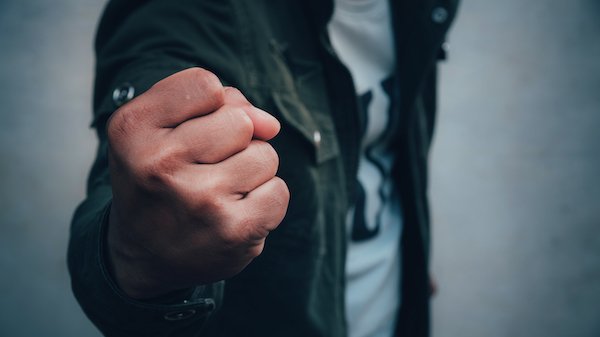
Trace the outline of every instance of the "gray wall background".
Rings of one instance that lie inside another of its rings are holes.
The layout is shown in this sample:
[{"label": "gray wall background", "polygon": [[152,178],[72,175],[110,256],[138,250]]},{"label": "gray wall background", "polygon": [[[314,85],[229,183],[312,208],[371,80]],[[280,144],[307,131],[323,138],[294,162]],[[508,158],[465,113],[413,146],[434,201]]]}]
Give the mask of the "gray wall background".
[{"label": "gray wall background", "polygon": [[[434,337],[539,336],[600,337],[600,153],[598,149],[600,124],[600,1],[594,0],[550,0],[518,1],[464,0],[458,21],[450,35],[450,60],[442,66],[439,122],[432,156],[431,191],[434,225],[433,270],[441,289],[433,303]],[[83,198],[85,177],[93,156],[95,138],[89,127],[93,61],[92,48],[93,31],[104,1],[80,0],[0,0],[0,235],[0,336],[100,336],[80,311],[71,294],[65,260],[69,220],[76,204]]]}]

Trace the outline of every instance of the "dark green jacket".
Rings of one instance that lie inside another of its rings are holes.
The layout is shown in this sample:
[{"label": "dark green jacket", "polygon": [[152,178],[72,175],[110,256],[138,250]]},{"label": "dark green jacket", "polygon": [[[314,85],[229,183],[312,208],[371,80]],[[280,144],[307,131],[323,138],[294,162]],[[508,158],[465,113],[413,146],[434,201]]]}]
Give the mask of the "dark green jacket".
[{"label": "dark green jacket", "polygon": [[[332,51],[325,28],[333,7],[332,0],[113,0],[108,5],[99,26],[96,43],[97,59],[93,123],[100,141],[97,156],[89,177],[87,197],[74,214],[68,258],[74,293],[89,318],[108,336],[214,336],[341,337],[347,334],[344,311],[345,216],[353,195],[357,166],[360,122],[354,87],[349,73]],[[146,302],[133,301],[122,294],[112,281],[104,266],[104,230],[112,196],[107,161],[106,119],[115,109],[114,89],[133,87],[137,96],[162,78],[193,66],[204,67],[217,74],[224,83],[239,88],[251,102],[276,116],[282,123],[282,132],[271,142],[281,157],[279,174],[287,183],[292,194],[288,212],[281,226],[269,236],[263,253],[238,275],[223,282],[201,286]],[[402,297],[397,330],[399,336],[427,336],[429,332],[429,299],[428,278],[429,224],[427,200],[427,157],[434,125],[436,65],[445,35],[456,10],[457,0],[392,1],[397,60],[399,106],[395,109],[401,120],[396,139],[397,161],[393,174],[400,191],[404,211]]]}]

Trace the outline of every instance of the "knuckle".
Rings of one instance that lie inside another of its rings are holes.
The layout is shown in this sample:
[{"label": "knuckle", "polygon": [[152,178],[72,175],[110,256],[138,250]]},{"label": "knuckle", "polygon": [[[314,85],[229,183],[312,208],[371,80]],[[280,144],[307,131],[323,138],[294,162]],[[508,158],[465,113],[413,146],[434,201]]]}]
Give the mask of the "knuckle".
[{"label": "knuckle", "polygon": [[173,154],[174,150],[172,146],[164,144],[152,149],[152,153],[143,157],[136,169],[138,180],[138,184],[148,189],[162,189],[166,187],[173,187],[176,183],[174,176],[177,164]]},{"label": "knuckle", "polygon": [[240,97],[244,97],[240,90],[239,89],[235,87],[227,86],[228,87],[224,87],[225,94],[229,96],[227,97],[234,97],[238,98]]},{"label": "knuckle", "polygon": [[234,87],[224,87],[224,94],[226,103],[232,105],[237,106],[241,108],[246,110],[253,109],[253,106],[239,89]]},{"label": "knuckle", "polygon": [[214,206],[223,206],[223,202],[220,198],[223,193],[223,187],[226,183],[226,177],[220,172],[213,172],[206,175],[201,184],[201,193],[205,195],[211,199],[215,199],[219,203]]},{"label": "knuckle", "polygon": [[239,108],[233,108],[229,110],[231,121],[231,125],[235,125],[237,129],[236,133],[245,139],[251,139],[253,135],[254,131],[254,126],[252,121],[243,109]]},{"label": "knuckle", "polygon": [[288,187],[284,180],[279,177],[275,176],[273,179],[273,195],[274,199],[278,201],[281,205],[287,207],[288,204],[290,199],[290,192]]},{"label": "knuckle", "polygon": [[218,77],[214,73],[202,68],[197,67],[186,70],[186,72],[189,72],[193,82],[196,83],[200,92],[204,92],[204,95],[209,97],[214,101],[215,105],[219,106],[224,104],[225,98],[225,94],[224,89]]},{"label": "knuckle", "polygon": [[280,177],[275,177],[269,182],[268,193],[263,194],[261,202],[265,208],[269,210],[270,218],[273,222],[277,222],[275,225],[276,227],[286,214],[290,199],[290,192],[285,182]]},{"label": "knuckle", "polygon": [[247,240],[242,230],[235,226],[229,225],[225,225],[221,227],[220,233],[220,237],[225,247],[233,251],[239,251],[244,249],[247,244]]},{"label": "knuckle", "polygon": [[205,84],[210,88],[212,87],[217,88],[222,88],[221,82],[218,78],[214,73],[203,68],[197,67],[193,67],[185,71],[189,71],[193,77],[197,80],[199,80]]},{"label": "knuckle", "polygon": [[269,143],[262,141],[256,141],[257,149],[259,153],[258,157],[268,170],[272,171],[276,171],[279,165],[279,157],[277,151]]},{"label": "knuckle", "polygon": [[107,135],[110,142],[114,143],[131,133],[131,132],[138,123],[138,119],[136,115],[133,111],[129,106],[124,106],[113,113],[110,117],[107,122]]},{"label": "knuckle", "polygon": [[225,97],[228,102],[228,103],[232,103],[237,105],[241,105],[242,107],[246,108],[251,106],[250,102],[246,99],[245,95],[237,88],[233,87],[225,87],[224,89]]},{"label": "knuckle", "polygon": [[254,245],[264,240],[268,234],[268,230],[266,230],[252,211],[248,212],[238,210],[237,212],[228,212],[229,216],[222,227],[224,236],[229,243],[238,247],[247,249],[249,246]]},{"label": "knuckle", "polygon": [[191,196],[187,200],[188,203],[187,208],[191,210],[193,214],[200,218],[209,219],[210,222],[225,222],[228,217],[227,208],[220,196],[219,185],[218,180],[212,179],[208,179],[202,182],[201,186],[197,186],[192,192]]}]

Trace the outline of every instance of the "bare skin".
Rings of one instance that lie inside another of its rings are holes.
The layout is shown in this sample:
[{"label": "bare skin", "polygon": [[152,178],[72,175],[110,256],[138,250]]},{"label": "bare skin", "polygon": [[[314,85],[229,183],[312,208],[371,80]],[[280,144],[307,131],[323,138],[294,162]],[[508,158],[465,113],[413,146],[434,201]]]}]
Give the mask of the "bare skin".
[{"label": "bare skin", "polygon": [[236,274],[261,253],[267,236],[283,220],[289,201],[289,191],[284,181],[275,176],[279,162],[277,152],[266,142],[279,132],[280,126],[277,120],[265,112],[251,105],[237,89],[223,86],[214,74],[199,68],[193,68],[175,74],[161,81],[146,92],[117,110],[108,121],[109,163],[113,189],[113,198],[108,229],[108,258],[117,284],[130,297],[140,299],[154,297],[172,291],[228,278]]}]

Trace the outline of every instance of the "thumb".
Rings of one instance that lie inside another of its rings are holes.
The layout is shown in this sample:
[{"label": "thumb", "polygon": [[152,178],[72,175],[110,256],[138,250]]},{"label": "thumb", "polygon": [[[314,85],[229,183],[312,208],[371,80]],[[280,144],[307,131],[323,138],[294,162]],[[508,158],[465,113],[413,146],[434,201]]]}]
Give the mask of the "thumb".
[{"label": "thumb", "polygon": [[243,108],[246,113],[253,122],[254,130],[253,138],[266,141],[271,139],[279,133],[281,127],[277,119],[266,112],[253,106],[244,96],[239,90],[233,87],[224,87],[225,99],[226,103],[236,105]]},{"label": "thumb", "polygon": [[254,126],[254,138],[266,141],[271,139],[279,133],[281,126],[279,122],[276,118],[264,111],[255,107],[250,108],[252,109],[246,109],[246,112],[252,121]]}]

